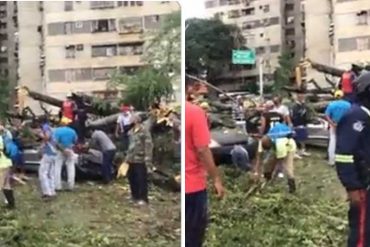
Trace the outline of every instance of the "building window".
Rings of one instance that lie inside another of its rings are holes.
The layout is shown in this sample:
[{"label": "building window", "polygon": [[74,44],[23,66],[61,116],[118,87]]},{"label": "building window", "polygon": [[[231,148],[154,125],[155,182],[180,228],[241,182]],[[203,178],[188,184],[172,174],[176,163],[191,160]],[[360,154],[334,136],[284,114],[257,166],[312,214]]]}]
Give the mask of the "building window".
[{"label": "building window", "polygon": [[253,21],[249,22],[244,22],[242,25],[242,30],[249,30],[254,28],[255,26],[255,22]]},{"label": "building window", "polygon": [[0,29],[6,29],[7,27],[7,23],[3,22],[0,22]]},{"label": "building window", "polygon": [[118,29],[121,34],[140,33],[144,32],[143,31],[143,18],[139,17],[128,17],[130,18],[125,18],[119,19],[118,25]]},{"label": "building window", "polygon": [[294,16],[287,16],[286,19],[286,24],[290,24],[294,23]]},{"label": "building window", "polygon": [[112,67],[108,68],[94,68],[92,72],[93,80],[105,80],[109,79],[111,75],[115,72],[116,68]]},{"label": "building window", "polygon": [[270,7],[267,3],[267,5],[264,5],[260,6],[260,8],[264,13],[268,13],[270,11]]},{"label": "building window", "polygon": [[84,47],[83,44],[79,44],[76,46],[76,50],[79,51],[83,51]]},{"label": "building window", "polygon": [[220,0],[219,2],[220,6],[228,5],[228,2],[230,1],[226,0]]},{"label": "building window", "polygon": [[2,35],[0,32],[0,41],[7,40],[8,38],[7,34],[2,33]]},{"label": "building window", "polygon": [[115,19],[106,19],[104,20],[96,20],[92,22],[92,32],[109,32],[116,31]]},{"label": "building window", "polygon": [[133,74],[141,67],[137,66],[131,66],[127,67],[120,67],[119,69],[120,73],[125,74]]},{"label": "building window", "polygon": [[256,50],[256,54],[261,54],[265,53],[265,47],[257,47]]},{"label": "building window", "polygon": [[143,43],[140,43],[136,44],[120,44],[119,47],[119,55],[126,56],[139,55],[143,54]]},{"label": "building window", "polygon": [[73,1],[64,1],[64,10],[67,11],[72,11],[73,9]]},{"label": "building window", "polygon": [[228,17],[229,19],[236,18],[240,17],[240,13],[239,10],[232,10],[228,12]]},{"label": "building window", "polygon": [[293,11],[294,9],[294,4],[286,4],[285,9],[287,11]]},{"label": "building window", "polygon": [[368,25],[369,12],[367,11],[361,11],[357,13],[358,25]]},{"label": "building window", "polygon": [[109,57],[116,56],[117,54],[117,45],[102,45],[100,46],[92,46],[92,57]]},{"label": "building window", "polygon": [[248,8],[246,9],[242,9],[241,12],[242,16],[254,15],[255,13],[255,8]]},{"label": "building window", "polygon": [[72,33],[72,29],[73,23],[71,22],[66,22],[65,25],[65,34],[71,34]]},{"label": "building window", "polygon": [[114,8],[115,6],[115,2],[113,1],[91,1],[90,4],[90,9],[97,9]]},{"label": "building window", "polygon": [[369,50],[370,48],[370,38],[366,37],[360,37],[362,38],[357,38],[356,43],[357,41],[357,50],[361,51],[365,50]]},{"label": "building window", "polygon": [[151,16],[145,16],[144,19],[144,23],[145,29],[156,29],[160,28],[161,22],[160,23],[161,17],[158,15],[153,15]]},{"label": "building window", "polygon": [[228,0],[228,5],[234,5],[239,4],[242,2],[239,0]]},{"label": "building window", "polygon": [[280,51],[280,46],[278,45],[274,45],[269,47],[271,48],[270,49],[271,53],[276,53]]},{"label": "building window", "polygon": [[129,6],[129,1],[118,1],[117,4],[118,7],[125,7]]},{"label": "building window", "polygon": [[7,16],[7,12],[5,11],[0,11],[0,18],[5,18]]},{"label": "building window", "polygon": [[285,30],[285,35],[287,36],[291,35],[295,35],[295,29],[293,28],[289,28]]},{"label": "building window", "polygon": [[357,49],[357,47],[356,38],[347,38],[343,39],[339,39],[338,42],[338,51],[341,52],[347,52],[352,51]]},{"label": "building window", "polygon": [[217,4],[215,0],[210,0],[212,1],[206,1],[205,4],[205,8],[212,8],[217,6]]},{"label": "building window", "polygon": [[264,37],[264,33],[262,33],[264,32],[260,33],[260,37],[263,38]]},{"label": "building window", "polygon": [[68,59],[73,58],[75,58],[76,52],[76,46],[74,45],[69,45],[65,47],[66,52],[65,55],[66,53],[65,57]]},{"label": "building window", "polygon": [[66,71],[64,70],[49,70],[48,73],[49,77],[49,81],[52,82],[62,82],[66,81]]},{"label": "building window", "polygon": [[116,4],[120,7],[128,7],[143,6],[143,1],[120,1]]}]

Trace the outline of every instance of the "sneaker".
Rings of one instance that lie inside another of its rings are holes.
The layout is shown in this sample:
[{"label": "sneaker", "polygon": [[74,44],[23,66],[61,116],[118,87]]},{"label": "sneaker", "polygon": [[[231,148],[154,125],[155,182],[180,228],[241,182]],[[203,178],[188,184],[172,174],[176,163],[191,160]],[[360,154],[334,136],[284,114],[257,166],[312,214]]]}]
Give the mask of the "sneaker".
[{"label": "sneaker", "polygon": [[312,155],[304,150],[302,150],[300,154],[303,156],[308,157]]},{"label": "sneaker", "polygon": [[284,178],[284,174],[280,172],[278,175],[278,178]]},{"label": "sneaker", "polygon": [[140,201],[137,201],[137,205],[142,206],[144,206],[148,204],[144,201],[142,200],[138,200]]},{"label": "sneaker", "polygon": [[302,155],[301,157],[297,152],[294,156],[295,159],[297,159],[301,160],[302,159]]}]

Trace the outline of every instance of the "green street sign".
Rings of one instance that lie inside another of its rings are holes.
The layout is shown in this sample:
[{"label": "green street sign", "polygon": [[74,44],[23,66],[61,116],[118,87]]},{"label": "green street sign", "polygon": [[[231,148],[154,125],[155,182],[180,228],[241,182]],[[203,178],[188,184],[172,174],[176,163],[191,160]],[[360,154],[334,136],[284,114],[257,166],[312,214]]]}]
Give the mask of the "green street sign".
[{"label": "green street sign", "polygon": [[233,50],[232,53],[232,63],[235,64],[255,64],[256,60],[256,57],[255,50]]}]

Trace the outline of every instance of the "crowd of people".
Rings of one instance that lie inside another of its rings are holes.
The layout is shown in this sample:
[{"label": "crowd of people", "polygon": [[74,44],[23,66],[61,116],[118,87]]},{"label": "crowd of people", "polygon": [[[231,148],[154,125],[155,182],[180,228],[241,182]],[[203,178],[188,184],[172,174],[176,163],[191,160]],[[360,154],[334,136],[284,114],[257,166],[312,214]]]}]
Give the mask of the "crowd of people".
[{"label": "crowd of people", "polygon": [[[131,193],[131,200],[138,205],[144,205],[148,203],[148,182],[147,168],[152,166],[153,146],[150,130],[143,122],[142,118],[130,106],[121,106],[121,112],[117,120],[115,133],[110,134],[105,131],[86,127],[87,114],[84,105],[74,100],[70,94],[61,107],[59,123],[52,122],[45,116],[35,120],[37,127],[31,130],[41,144],[39,149],[40,159],[38,174],[40,193],[43,200],[48,201],[56,198],[57,194],[63,191],[75,191],[76,167],[79,154],[88,152],[91,148],[100,151],[102,155],[101,168],[102,183],[109,184],[114,180],[115,165],[114,160],[118,149],[115,141],[121,142],[124,155],[124,162],[120,165],[127,167],[126,175],[129,181]],[[19,133],[24,126],[14,128],[0,124],[0,181],[8,208],[15,208],[15,199],[13,191],[15,180],[23,184],[29,179],[25,174],[25,166],[22,141]],[[62,181],[62,167],[66,167],[67,179],[65,187]]]},{"label": "crowd of people", "polygon": [[[370,176],[369,136],[370,124],[370,73],[364,73],[357,75],[351,72],[346,72],[343,76],[340,87],[334,94],[334,100],[329,103],[325,110],[325,116],[329,127],[328,165],[335,166],[340,181],[346,189],[350,203],[349,218],[349,233],[348,246],[370,246],[370,239],[367,235],[370,231],[369,217],[367,212],[370,206],[369,194]],[[236,125],[240,127],[252,138],[246,145],[236,145],[231,152],[232,160],[235,165],[243,170],[250,171],[254,180],[259,181],[264,178],[267,182],[278,176],[287,176],[288,188],[290,193],[294,193],[297,189],[294,173],[294,160],[309,156],[305,145],[308,138],[307,126],[310,122],[312,115],[309,107],[305,100],[305,91],[297,91],[293,103],[289,107],[282,103],[282,97],[276,96],[253,108],[259,112],[258,126],[248,121],[248,111],[242,96],[237,97],[232,110],[232,114]],[[211,139],[207,111],[210,105],[194,100],[197,92],[193,90],[195,81],[187,80],[188,95],[185,110],[186,123],[185,134],[186,162],[185,166],[186,182],[186,246],[202,246],[207,224],[207,193],[206,178],[208,173],[214,181],[214,186],[219,197],[224,195],[223,183],[213,159],[209,146]]]}]

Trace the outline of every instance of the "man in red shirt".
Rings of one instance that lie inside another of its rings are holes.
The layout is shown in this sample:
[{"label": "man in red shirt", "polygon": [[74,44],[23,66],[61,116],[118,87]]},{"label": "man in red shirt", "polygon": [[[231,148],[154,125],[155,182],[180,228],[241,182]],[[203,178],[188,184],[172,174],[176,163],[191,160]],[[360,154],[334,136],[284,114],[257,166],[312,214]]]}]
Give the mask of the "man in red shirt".
[{"label": "man in red shirt", "polygon": [[[224,194],[223,182],[215,165],[212,154],[209,148],[210,140],[211,139],[205,112],[199,107],[187,101],[185,107],[185,191],[186,195],[185,202],[185,224],[186,226],[185,247],[201,247],[203,242],[208,219],[207,218],[207,192],[206,188],[207,178],[207,173],[211,176],[218,197],[222,198]],[[192,93],[188,86],[188,95]]]}]

